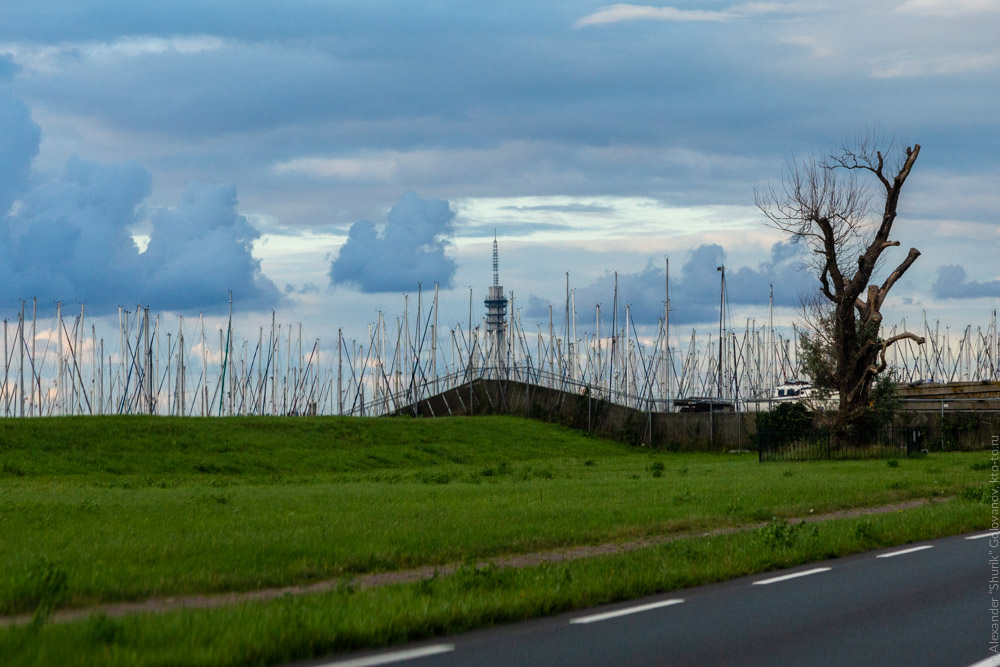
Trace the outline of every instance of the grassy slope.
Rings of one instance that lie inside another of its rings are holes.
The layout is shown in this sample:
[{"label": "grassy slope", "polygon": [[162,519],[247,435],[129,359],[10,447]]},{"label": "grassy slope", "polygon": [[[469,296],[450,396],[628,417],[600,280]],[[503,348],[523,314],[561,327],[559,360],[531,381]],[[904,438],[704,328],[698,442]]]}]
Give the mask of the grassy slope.
[{"label": "grassy slope", "polygon": [[40,623],[0,630],[0,659],[7,665],[212,665],[275,664],[349,650],[398,643],[698,585],[871,549],[985,527],[989,520],[988,506],[963,499],[890,514],[798,526],[776,521],[762,529],[708,538],[690,538],[622,554],[519,569],[464,568],[451,577],[358,591],[346,585],[328,593],[215,608],[113,618],[97,615],[81,622],[50,625]]},{"label": "grassy slope", "polygon": [[759,465],[752,457],[657,453],[590,438],[553,426],[508,417],[443,420],[259,419],[185,420],[131,417],[0,421],[0,613],[31,611],[40,605],[67,606],[177,594],[251,589],[367,572],[726,525],[932,496],[951,495],[983,481],[982,454],[943,454],[890,466],[883,461]]}]

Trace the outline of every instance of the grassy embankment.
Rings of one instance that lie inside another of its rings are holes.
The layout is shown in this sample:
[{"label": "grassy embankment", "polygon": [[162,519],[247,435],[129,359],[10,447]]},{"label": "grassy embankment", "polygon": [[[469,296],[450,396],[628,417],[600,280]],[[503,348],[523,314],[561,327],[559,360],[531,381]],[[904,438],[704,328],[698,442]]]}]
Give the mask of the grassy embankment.
[{"label": "grassy embankment", "polygon": [[[334,593],[215,609],[0,630],[0,653],[15,661],[59,662],[74,654],[85,662],[185,661],[217,664],[280,660],[419,637],[736,576],[873,547],[984,527],[989,514],[970,500],[985,483],[986,454],[938,454],[918,460],[758,464],[753,457],[658,453],[599,440],[545,424],[509,418],[437,420],[258,419],[204,420],[81,418],[0,422],[0,613],[10,614],[170,595],[248,590],[414,566],[490,559],[504,554],[752,523],[778,517],[767,529],[742,534],[681,541],[625,554],[514,571],[471,568],[429,582],[358,591],[347,583]],[[887,516],[854,519],[817,527],[789,528],[780,518],[953,494],[960,500]]]}]

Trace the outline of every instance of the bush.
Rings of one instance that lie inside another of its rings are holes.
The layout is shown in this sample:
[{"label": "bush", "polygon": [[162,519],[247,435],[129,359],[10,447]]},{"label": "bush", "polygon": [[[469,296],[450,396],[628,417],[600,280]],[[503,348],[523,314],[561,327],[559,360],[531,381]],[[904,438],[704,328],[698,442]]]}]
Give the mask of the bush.
[{"label": "bush", "polygon": [[812,415],[803,403],[796,402],[784,402],[767,412],[757,413],[757,432],[752,440],[752,444],[764,445],[768,448],[777,448],[796,442],[814,439],[817,434]]}]

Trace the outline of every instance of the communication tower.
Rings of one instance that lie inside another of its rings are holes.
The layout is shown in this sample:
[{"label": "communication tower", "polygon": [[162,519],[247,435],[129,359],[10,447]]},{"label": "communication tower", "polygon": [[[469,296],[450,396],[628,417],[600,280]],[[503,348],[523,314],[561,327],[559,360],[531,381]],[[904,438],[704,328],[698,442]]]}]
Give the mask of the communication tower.
[{"label": "communication tower", "polygon": [[486,309],[486,329],[499,368],[503,359],[501,352],[506,335],[507,322],[506,321],[508,301],[504,295],[503,287],[499,284],[498,261],[498,247],[496,233],[493,244],[493,284],[488,289],[488,295],[484,302]]}]

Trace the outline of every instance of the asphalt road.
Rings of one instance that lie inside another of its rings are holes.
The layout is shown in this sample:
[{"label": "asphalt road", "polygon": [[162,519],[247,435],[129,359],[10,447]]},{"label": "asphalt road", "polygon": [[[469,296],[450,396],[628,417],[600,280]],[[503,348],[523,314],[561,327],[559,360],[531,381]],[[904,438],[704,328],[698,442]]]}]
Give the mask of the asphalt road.
[{"label": "asphalt road", "polygon": [[1000,622],[1000,565],[1000,541],[987,533],[978,533],[887,549],[637,600],[375,652],[359,653],[311,663],[343,667],[398,664],[413,667],[431,665],[734,665],[745,666],[885,665],[950,667],[1000,666],[1000,644],[991,625]]}]

